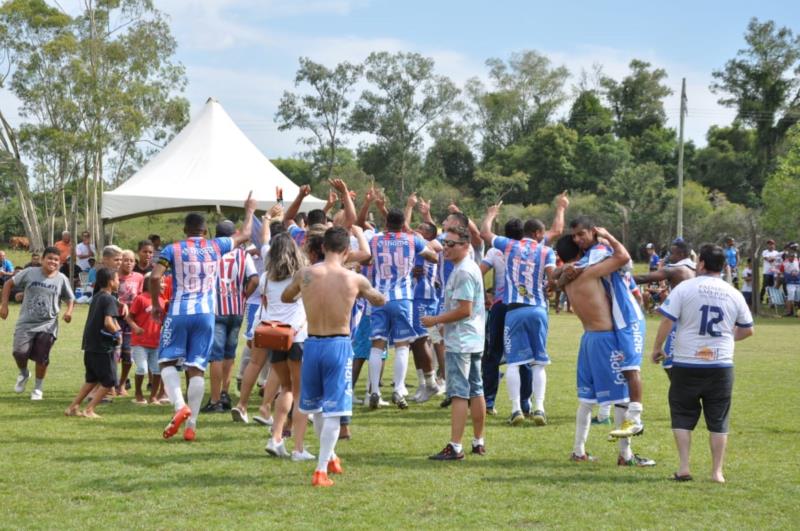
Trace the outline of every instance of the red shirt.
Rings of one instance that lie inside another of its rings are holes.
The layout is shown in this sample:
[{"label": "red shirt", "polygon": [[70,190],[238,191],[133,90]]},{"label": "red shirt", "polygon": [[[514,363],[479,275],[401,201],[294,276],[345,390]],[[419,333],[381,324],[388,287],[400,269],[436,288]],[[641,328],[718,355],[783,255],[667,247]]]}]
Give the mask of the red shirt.
[{"label": "red shirt", "polygon": [[[129,313],[136,324],[145,330],[142,334],[133,333],[131,337],[131,345],[149,348],[157,348],[159,345],[161,329],[161,324],[151,318],[151,313],[152,307],[150,294],[144,293],[136,297],[129,309]],[[159,303],[164,307],[168,301],[161,296],[159,296]]]},{"label": "red shirt", "polygon": [[130,306],[136,297],[143,292],[144,282],[144,277],[140,273],[132,272],[126,276],[119,275],[119,282],[118,297],[119,301]]}]

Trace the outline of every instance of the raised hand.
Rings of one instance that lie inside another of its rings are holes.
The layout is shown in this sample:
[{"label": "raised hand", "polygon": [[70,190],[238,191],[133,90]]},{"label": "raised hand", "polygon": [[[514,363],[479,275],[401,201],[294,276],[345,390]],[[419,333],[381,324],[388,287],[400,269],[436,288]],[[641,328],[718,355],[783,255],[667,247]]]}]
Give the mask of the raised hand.
[{"label": "raised hand", "polygon": [[409,208],[413,208],[418,204],[418,200],[416,192],[412,192],[407,199],[406,206]]},{"label": "raised hand", "polygon": [[487,208],[487,217],[491,217],[493,218],[497,216],[501,207],[503,202],[501,200],[500,202]]},{"label": "raised hand", "polygon": [[255,211],[257,207],[257,202],[252,196],[252,189],[249,193],[244,205],[245,210],[251,212],[251,213]]},{"label": "raised hand", "polygon": [[329,179],[329,183],[337,192],[343,196],[348,193],[348,189],[346,183],[341,179]]},{"label": "raised hand", "polygon": [[556,200],[556,204],[557,208],[560,208],[566,210],[570,204],[569,199],[567,195],[567,191],[566,190],[557,196]]},{"label": "raised hand", "polygon": [[275,204],[269,211],[266,217],[269,219],[282,219],[284,210],[283,206],[279,204]]},{"label": "raised hand", "polygon": [[430,200],[426,201],[424,199],[420,198],[418,203],[417,206],[418,211],[424,216],[430,213]]},{"label": "raised hand", "polygon": [[448,211],[450,214],[457,213],[461,212],[458,206],[456,205],[454,200],[453,199],[448,206]]},{"label": "raised hand", "polygon": [[302,185],[299,189],[298,194],[299,196],[304,197],[308,196],[311,192],[311,188],[310,185]]}]

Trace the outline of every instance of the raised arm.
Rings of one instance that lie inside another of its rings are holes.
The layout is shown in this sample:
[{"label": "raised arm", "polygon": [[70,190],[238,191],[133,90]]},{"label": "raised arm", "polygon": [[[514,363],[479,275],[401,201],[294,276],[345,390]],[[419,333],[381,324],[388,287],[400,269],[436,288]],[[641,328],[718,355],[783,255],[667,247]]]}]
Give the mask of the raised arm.
[{"label": "raised arm", "polygon": [[417,207],[422,217],[423,221],[435,226],[436,224],[431,215],[430,210],[430,200],[426,201],[420,197]]},{"label": "raised arm", "polygon": [[252,196],[252,190],[248,196],[244,204],[245,212],[245,217],[244,222],[239,232],[236,233],[232,238],[234,247],[237,247],[250,239],[252,234],[253,216],[257,206],[257,201]]},{"label": "raised arm", "polygon": [[375,196],[375,191],[373,186],[366,193],[364,202],[358,214],[355,224],[360,227],[365,228],[370,208]]},{"label": "raised arm", "polygon": [[605,229],[601,227],[596,228],[598,237],[606,239],[613,250],[613,254],[600,262],[584,269],[581,275],[588,275],[594,278],[599,278],[610,274],[622,268],[630,259],[629,254],[623,245],[617,240]]},{"label": "raised arm", "polygon": [[404,211],[404,220],[405,225],[404,229],[408,232],[412,232],[412,225],[411,221],[413,216],[413,212],[414,208],[418,203],[416,192],[412,192],[407,199]]},{"label": "raised arm", "polygon": [[359,247],[358,250],[353,251],[351,250],[348,255],[348,262],[357,262],[363,264],[365,264],[369,262],[371,258],[371,254],[370,249],[362,228],[357,225],[353,225],[350,229],[352,235],[356,238]]},{"label": "raised arm", "polygon": [[333,179],[329,181],[331,185],[339,194],[342,200],[344,215],[343,227],[346,229],[350,229],[355,223],[357,218],[356,212],[352,197],[345,182],[340,179]]},{"label": "raised arm", "polygon": [[494,222],[499,212],[502,202],[501,200],[498,204],[489,207],[485,216],[481,223],[480,235],[481,237],[488,247],[491,247],[494,239],[496,235],[493,233],[492,228]]},{"label": "raised arm", "polygon": [[373,306],[383,306],[386,302],[384,295],[383,295],[371,285],[367,278],[362,275],[359,275],[358,282],[358,287],[359,289],[358,296],[365,299]]},{"label": "raised arm", "polygon": [[[476,224],[468,217],[468,229],[470,233],[471,239],[471,244],[475,247],[481,246],[482,241],[481,232],[478,228]],[[448,207],[448,211],[451,213],[461,212],[453,200]]]},{"label": "raised arm", "polygon": [[547,241],[551,242],[557,238],[562,234],[565,224],[565,212],[569,205],[569,201],[566,190],[557,196],[556,201],[556,209],[553,221],[549,230],[545,234]]},{"label": "raised arm", "polygon": [[284,224],[287,228],[294,223],[294,219],[299,211],[305,197],[311,193],[311,189],[309,185],[302,185],[299,189],[296,197],[286,211],[283,220]]}]

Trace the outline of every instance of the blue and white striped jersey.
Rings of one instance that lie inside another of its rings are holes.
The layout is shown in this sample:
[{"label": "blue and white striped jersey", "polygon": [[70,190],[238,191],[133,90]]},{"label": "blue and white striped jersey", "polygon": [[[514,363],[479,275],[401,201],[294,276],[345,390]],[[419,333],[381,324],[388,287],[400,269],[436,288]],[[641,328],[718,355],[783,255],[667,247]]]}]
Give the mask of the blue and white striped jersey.
[{"label": "blue and white striped jersey", "polygon": [[438,269],[438,264],[425,260],[421,255],[416,255],[414,266],[423,268],[423,277],[414,279],[414,300],[438,300],[438,293],[435,285]]},{"label": "blue and white striped jersey", "polygon": [[426,246],[424,239],[414,234],[402,232],[382,232],[377,234],[370,240],[370,248],[373,259],[372,278],[373,286],[389,300],[413,300],[414,294],[412,283],[412,270],[416,255],[424,250]]},{"label": "blue and white striped jersey", "polygon": [[491,245],[504,253],[506,260],[504,304],[523,304],[548,308],[548,302],[545,294],[546,270],[555,267],[555,253],[551,248],[532,239],[526,238],[520,241],[496,235]]},{"label": "blue and white striped jersey", "polygon": [[[615,329],[620,330],[624,329],[631,325],[638,324],[644,317],[641,308],[634,298],[629,281],[625,277],[624,271],[619,270],[601,279],[612,304],[612,318]],[[576,264],[578,268],[589,267],[613,255],[613,250],[607,245],[600,243],[595,243]]]}]

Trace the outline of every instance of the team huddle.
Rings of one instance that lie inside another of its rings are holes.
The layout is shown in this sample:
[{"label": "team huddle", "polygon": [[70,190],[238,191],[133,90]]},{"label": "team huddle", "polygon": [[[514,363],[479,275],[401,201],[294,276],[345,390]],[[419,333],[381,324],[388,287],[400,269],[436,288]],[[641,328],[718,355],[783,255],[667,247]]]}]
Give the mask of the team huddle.
[{"label": "team huddle", "polygon": [[[451,437],[432,460],[464,460],[467,418],[472,423],[471,455],[486,455],[485,417],[494,414],[502,363],[511,410],[508,423],[514,427],[529,418],[538,426],[548,425],[546,409],[548,314],[552,292],[563,292],[584,329],[576,366],[577,413],[572,462],[594,461],[585,447],[591,424],[614,424],[607,436],[618,443],[618,466],[655,466],[654,460],[632,452],[631,438],[644,432],[641,367],[645,346],[645,318],[636,295],[638,284],[666,280],[673,289],[659,309],[663,317],[651,356],[670,376],[669,407],[681,464],[673,479],[688,481],[690,437],[702,411],[711,435],[712,479],[721,483],[733,378],[733,342],[752,334],[752,318],[741,294],[719,277],[726,261],[721,247],[704,245],[695,264],[684,241],[674,241],[665,268],[634,277],[629,252],[615,237],[583,216],[566,225],[567,194],[556,197],[556,215],[549,229],[539,220],[509,219],[500,236],[493,231],[502,204],[491,206],[480,223],[473,222],[453,204],[439,227],[430,214],[430,204],[412,194],[403,209],[388,207],[382,193],[369,189],[358,212],[345,182],[334,179],[329,204],[340,199],[341,209],[330,219],[327,208],[299,214],[310,188],[305,185],[285,211],[280,203],[261,218],[255,217],[256,201],[248,196],[242,226],[221,222],[210,240],[204,216],[189,213],[185,220],[186,239],[165,246],[135,292],[127,281],[132,264],[120,266],[115,249],[105,249],[96,279],[83,340],[86,380],[65,415],[91,417],[109,392],[123,392],[131,355],[119,376],[114,355],[134,351],[137,402],[157,402],[163,392],[175,411],[162,436],[196,440],[199,413],[229,410],[235,422],[251,422],[247,404],[257,381],[262,385],[263,403],[251,420],[272,426],[266,450],[270,455],[318,463],[311,484],[322,487],[334,485],[330,475],[344,472],[335,448],[338,440],[348,437],[355,382],[367,364],[367,392],[362,403],[372,409],[390,406],[381,393],[381,376],[392,345],[394,358],[391,403],[401,410],[444,393],[443,406],[451,407]],[[4,286],[0,317],[6,318],[11,287],[27,289],[12,348],[20,371],[15,390],[22,392],[29,377],[28,359],[36,363],[36,383],[39,393],[57,331],[59,300],[69,302],[65,320],[71,319],[74,297],[67,280],[57,269],[57,250],[46,249],[41,270],[18,274]],[[228,394],[240,326],[245,326],[247,345],[239,371],[240,397],[234,407]],[[309,416],[320,442],[318,457],[310,454],[302,444]],[[411,397],[405,383],[412,355],[418,378],[417,393]],[[269,347],[268,335],[282,328],[285,348]],[[206,371],[211,375],[211,398],[203,407]],[[149,400],[143,398],[141,387],[147,374],[152,388]],[[382,230],[366,220],[376,208]],[[493,279],[489,291],[483,282],[491,270]],[[291,454],[284,439],[294,438]],[[184,397],[181,371],[187,383]]]}]

